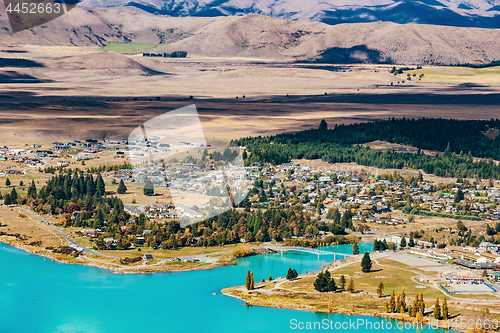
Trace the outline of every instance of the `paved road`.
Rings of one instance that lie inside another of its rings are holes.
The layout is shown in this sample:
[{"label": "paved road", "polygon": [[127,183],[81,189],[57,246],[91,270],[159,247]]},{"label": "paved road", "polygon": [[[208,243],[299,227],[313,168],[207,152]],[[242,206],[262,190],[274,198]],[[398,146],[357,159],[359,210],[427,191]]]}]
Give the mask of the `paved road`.
[{"label": "paved road", "polygon": [[[217,252],[206,254],[202,254],[187,256],[179,256],[178,258],[182,260],[185,260],[192,261],[196,259],[200,260],[200,262],[211,263],[216,263],[218,260],[218,256],[222,256],[223,255],[232,253],[234,251],[225,251],[223,252]],[[167,258],[166,261],[170,260],[172,258]]]},{"label": "paved road", "polygon": [[102,254],[94,250],[88,248],[80,244],[79,244],[72,239],[61,229],[44,220],[44,219],[34,212],[30,210],[20,207],[16,207],[21,210],[22,210],[33,217],[39,220],[40,220],[41,223],[46,225],[56,231],[68,241],[69,246],[70,246],[85,254],[98,256],[110,258],[117,258],[115,257],[114,257]]}]

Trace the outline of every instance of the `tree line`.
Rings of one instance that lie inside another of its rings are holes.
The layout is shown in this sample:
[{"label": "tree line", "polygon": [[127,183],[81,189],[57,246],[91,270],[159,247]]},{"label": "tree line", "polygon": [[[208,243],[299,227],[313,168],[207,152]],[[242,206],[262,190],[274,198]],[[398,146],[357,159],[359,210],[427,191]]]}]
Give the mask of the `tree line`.
[{"label": "tree line", "polygon": [[106,225],[112,229],[117,229],[119,225],[125,224],[130,217],[124,210],[123,202],[118,198],[105,196],[106,192],[104,180],[100,174],[94,177],[93,175],[68,171],[54,176],[40,189],[37,189],[34,179],[29,186],[26,195],[19,195],[13,187],[11,192],[4,195],[7,204],[14,204],[27,205],[36,212],[41,212],[54,215],[61,215],[60,222],[64,226],[89,227],[100,228]]},{"label": "tree line", "polygon": [[[295,133],[280,134],[276,136],[245,138],[234,141],[238,145],[245,146],[250,153],[246,163],[263,162],[278,164],[289,162],[293,159],[319,159],[331,163],[345,163],[356,162],[357,164],[382,168],[391,168],[400,169],[404,168],[421,169],[427,173],[445,177],[470,178],[500,178],[500,168],[493,160],[500,160],[500,138],[484,134],[489,131],[500,128],[500,120],[492,119],[488,121],[478,120],[464,120],[427,118],[419,119],[393,119],[348,125],[337,125],[332,129],[328,129],[325,121],[319,128]],[[408,145],[419,148],[416,153],[390,151],[379,151],[361,145],[376,140]],[[438,154],[424,154],[420,149],[442,152]],[[484,158],[489,160],[474,160],[474,157]]]}]

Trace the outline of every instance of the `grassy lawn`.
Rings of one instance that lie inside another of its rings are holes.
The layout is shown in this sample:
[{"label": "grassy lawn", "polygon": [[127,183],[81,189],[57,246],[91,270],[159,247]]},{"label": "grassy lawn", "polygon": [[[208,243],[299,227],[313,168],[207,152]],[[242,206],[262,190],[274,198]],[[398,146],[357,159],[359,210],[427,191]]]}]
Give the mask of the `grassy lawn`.
[{"label": "grassy lawn", "polygon": [[103,251],[98,251],[111,256],[123,258],[128,257],[133,257],[142,255],[146,253],[151,253],[156,258],[172,258],[184,256],[189,256],[205,254],[209,254],[223,252],[231,252],[227,257],[228,259],[232,258],[232,251],[239,249],[251,247],[256,244],[238,244],[230,244],[221,246],[207,247],[208,248],[200,247],[183,247],[173,250],[154,250],[149,247],[142,247],[140,252],[138,249],[123,250]]},{"label": "grassy lawn", "polygon": [[[417,283],[412,280],[413,277],[421,276],[419,273],[430,276],[436,276],[436,272],[422,272],[405,264],[387,259],[378,259],[380,265],[374,263],[372,267],[372,271],[368,273],[362,273],[361,268],[359,263],[354,264],[335,270],[332,274],[335,278],[342,274],[354,278],[356,288],[372,293],[376,293],[377,288],[380,282],[383,282],[385,287],[384,290],[385,294],[389,294],[394,290],[396,294],[400,291],[405,290],[406,295],[411,297],[418,293],[422,292],[425,298],[434,298],[437,296],[442,296],[441,292],[433,288],[429,285]],[[415,286],[427,286],[427,288],[415,288]]]},{"label": "grassy lawn", "polygon": [[[322,312],[328,312],[328,303],[331,302],[331,310],[333,313],[356,314],[376,314],[384,312],[385,306],[383,302],[378,297],[361,293],[317,293],[293,292],[281,289],[268,295],[268,287],[258,290],[248,292],[243,288],[229,288],[223,291],[242,298],[247,304],[283,308],[287,308],[304,310]],[[288,286],[288,282],[284,284]],[[302,280],[300,279],[294,282]]]},{"label": "grassy lawn", "polygon": [[141,53],[148,50],[155,48],[158,44],[140,43],[122,43],[112,42],[110,43],[104,47],[102,49],[106,51],[112,51],[116,53],[129,54],[134,54]]},{"label": "grassy lawn", "polygon": [[[287,281],[279,280],[280,286],[274,289],[274,284],[267,284],[262,288],[248,292],[245,287],[237,287],[224,289],[225,293],[239,297],[251,305],[267,306],[271,307],[297,309],[311,311],[351,314],[385,315],[385,304],[389,299],[388,295],[394,290],[396,294],[405,289],[407,304],[412,304],[415,293],[423,293],[427,309],[431,307],[437,295],[443,300],[443,294],[431,284],[413,282],[412,277],[420,276],[420,270],[388,258],[378,259],[379,264],[373,264],[371,273],[362,273],[359,261],[333,270],[331,274],[335,279],[338,287],[340,274],[346,275],[347,285],[351,276],[354,280],[355,292],[328,292],[320,293],[314,290],[313,284],[316,277],[315,273],[301,276],[297,280]],[[467,301],[460,306],[454,299],[448,298],[449,305],[451,314],[459,314],[464,312],[463,305],[467,306],[471,302],[480,302],[480,300],[492,300],[497,298],[491,295],[453,295],[457,298]],[[379,298],[376,294],[377,287],[382,280],[385,286],[384,292],[385,297]],[[437,272],[422,272],[423,274],[435,277]],[[415,288],[416,285],[428,286],[426,288]],[[493,317],[499,317],[495,313]]]},{"label": "grassy lawn", "polygon": [[407,73],[421,75],[419,74],[424,74],[424,78],[422,78],[422,82],[427,82],[449,84],[457,85],[458,84],[468,84],[472,83],[479,84],[487,84],[498,85],[500,74],[500,67],[492,67],[480,69],[461,67],[453,67],[424,68],[419,70],[408,71],[403,75],[398,75],[397,78],[403,78]]}]

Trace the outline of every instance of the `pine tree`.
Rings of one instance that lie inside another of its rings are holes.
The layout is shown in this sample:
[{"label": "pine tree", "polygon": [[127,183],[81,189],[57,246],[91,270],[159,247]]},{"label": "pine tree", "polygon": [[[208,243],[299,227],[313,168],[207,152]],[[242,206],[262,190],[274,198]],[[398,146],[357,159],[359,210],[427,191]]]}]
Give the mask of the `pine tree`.
[{"label": "pine tree", "polygon": [[102,220],[100,219],[95,219],[93,224],[93,228],[96,229],[100,229],[102,226]]},{"label": "pine tree", "polygon": [[37,190],[34,180],[33,179],[28,189],[27,193],[28,197],[35,198],[36,198]]},{"label": "pine tree", "polygon": [[341,217],[340,211],[336,208],[333,213],[333,221],[334,225],[340,225]]},{"label": "pine tree", "polygon": [[291,280],[294,278],[292,269],[289,267],[286,275],[286,279]]},{"label": "pine tree", "polygon": [[324,118],[320,123],[318,130],[322,131],[326,131],[328,128],[327,122],[326,122]]},{"label": "pine tree", "polygon": [[379,294],[379,297],[380,299],[383,295],[384,285],[385,284],[381,281],[378,286],[377,291],[378,296]]},{"label": "pine tree", "polygon": [[91,195],[89,196],[94,196],[96,192],[96,185],[93,179],[92,175],[88,175],[87,177],[86,184],[86,191]]},{"label": "pine tree", "polygon": [[464,194],[462,190],[460,188],[455,196],[454,201],[454,203],[458,203],[462,200],[464,199]]},{"label": "pine tree", "polygon": [[445,296],[444,298],[442,308],[442,315],[444,320],[448,319],[449,313],[448,307],[447,304],[447,300]]},{"label": "pine tree", "polygon": [[415,246],[415,242],[413,237],[413,233],[410,233],[410,237],[408,245],[411,249],[412,248]]},{"label": "pine tree", "polygon": [[11,204],[16,205],[17,203],[18,196],[16,191],[14,187],[11,192],[10,197]]},{"label": "pine tree", "polygon": [[328,283],[328,291],[333,292],[335,292],[337,289],[337,287],[334,279],[332,277]]},{"label": "pine tree", "polygon": [[154,186],[151,180],[149,179],[147,179],[144,186],[143,190],[143,194],[147,196],[152,196],[154,193]]},{"label": "pine tree", "polygon": [[316,279],[313,284],[315,289],[320,292],[324,292],[328,291],[328,288],[330,280],[331,279],[329,271],[328,270],[324,272],[322,271],[317,275]]},{"label": "pine tree", "polygon": [[344,291],[345,289],[346,280],[344,275],[341,275],[340,280],[340,285],[341,291]]},{"label": "pine tree", "polygon": [[298,271],[297,273],[296,269],[292,269],[293,277],[293,278],[297,278],[298,276]]},{"label": "pine tree", "polygon": [[434,310],[433,315],[435,319],[441,319],[441,309],[439,301],[439,297],[436,297],[436,300],[434,306]]},{"label": "pine tree", "polygon": [[353,277],[352,279],[351,277],[349,283],[348,288],[347,290],[352,293],[354,293],[355,289]]},{"label": "pine tree", "polygon": [[4,205],[11,205],[11,201],[9,193],[6,193],[4,197]]},{"label": "pine tree", "polygon": [[105,184],[103,179],[101,175],[102,174],[98,174],[96,181],[96,194],[100,197],[104,196],[105,194]]},{"label": "pine tree", "polygon": [[351,211],[348,209],[347,209],[342,216],[340,223],[340,224],[344,229],[349,227],[350,226],[350,222],[352,222]]},{"label": "pine tree", "polygon": [[6,178],[6,179],[5,183],[7,187],[11,185],[11,180],[10,182],[9,178]]},{"label": "pine tree", "polygon": [[407,244],[406,242],[406,238],[403,236],[400,243],[400,248],[406,248]]},{"label": "pine tree", "polygon": [[357,242],[355,242],[353,246],[353,255],[358,255],[359,253],[359,246]]},{"label": "pine tree", "polygon": [[372,267],[372,263],[371,259],[369,255],[369,252],[365,252],[361,262],[362,271],[365,273],[370,272],[370,271]]},{"label": "pine tree", "polygon": [[268,278],[269,281],[272,281],[273,279],[272,275],[270,274]]},{"label": "pine tree", "polygon": [[123,179],[121,179],[119,185],[117,189],[117,193],[120,194],[125,194],[127,190],[127,188],[124,183]]}]

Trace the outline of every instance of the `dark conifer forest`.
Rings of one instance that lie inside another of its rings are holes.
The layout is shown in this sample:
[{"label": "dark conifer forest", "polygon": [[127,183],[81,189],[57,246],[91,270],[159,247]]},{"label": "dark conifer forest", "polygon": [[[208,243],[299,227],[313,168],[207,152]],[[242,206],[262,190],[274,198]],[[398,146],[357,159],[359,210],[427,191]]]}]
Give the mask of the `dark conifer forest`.
[{"label": "dark conifer forest", "polygon": [[[421,169],[427,173],[442,176],[463,178],[464,177],[500,178],[500,169],[493,160],[500,160],[500,139],[497,135],[500,124],[500,119],[482,120],[462,120],[433,118],[411,119],[396,119],[392,118],[387,120],[336,126],[330,130],[323,125],[316,129],[267,137],[243,138],[234,142],[241,146],[246,146],[249,152],[248,163],[259,162],[267,162],[277,164],[288,162],[292,159],[319,159],[331,163],[346,163],[355,162],[361,165],[383,168],[404,168]],[[417,153],[400,153],[393,151],[378,151],[361,145],[377,140],[401,144],[436,152],[432,154],[425,154],[419,150]]]}]

